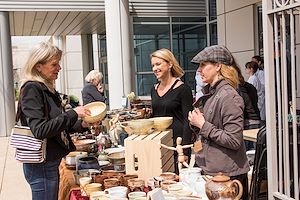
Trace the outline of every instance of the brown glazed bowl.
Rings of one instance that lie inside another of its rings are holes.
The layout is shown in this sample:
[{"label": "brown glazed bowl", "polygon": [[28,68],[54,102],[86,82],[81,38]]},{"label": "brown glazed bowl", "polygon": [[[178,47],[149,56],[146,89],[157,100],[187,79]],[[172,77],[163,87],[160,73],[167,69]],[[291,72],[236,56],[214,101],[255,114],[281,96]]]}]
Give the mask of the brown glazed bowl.
[{"label": "brown glazed bowl", "polygon": [[84,107],[89,110],[90,110],[91,114],[90,116],[87,116],[83,118],[84,121],[90,124],[97,123],[95,122],[100,122],[106,115],[107,110],[106,109],[106,104],[102,102],[91,102],[93,103],[86,104]]}]

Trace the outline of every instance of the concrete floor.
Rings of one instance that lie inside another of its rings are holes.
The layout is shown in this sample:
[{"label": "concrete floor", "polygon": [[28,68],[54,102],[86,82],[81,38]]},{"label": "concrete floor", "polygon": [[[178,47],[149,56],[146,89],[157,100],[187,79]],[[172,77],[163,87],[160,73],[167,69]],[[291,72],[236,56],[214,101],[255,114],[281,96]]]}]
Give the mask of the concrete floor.
[{"label": "concrete floor", "polygon": [[25,179],[23,174],[23,170],[22,165],[20,162],[16,161],[14,157],[15,149],[12,148],[9,144],[9,137],[0,137],[0,200],[30,200],[31,198],[31,193],[30,188]]}]

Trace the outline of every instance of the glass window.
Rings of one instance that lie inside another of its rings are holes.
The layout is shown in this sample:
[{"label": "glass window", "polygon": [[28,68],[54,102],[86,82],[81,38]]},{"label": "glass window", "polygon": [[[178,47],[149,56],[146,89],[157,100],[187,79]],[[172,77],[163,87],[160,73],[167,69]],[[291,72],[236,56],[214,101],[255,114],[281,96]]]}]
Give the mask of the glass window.
[{"label": "glass window", "polygon": [[151,94],[151,89],[156,82],[157,82],[156,78],[153,73],[148,73],[150,74],[138,74],[137,77],[138,82],[137,85],[138,95],[141,96],[150,96]]},{"label": "glass window", "polygon": [[139,72],[147,72],[151,71],[150,60],[150,54],[154,51],[160,48],[170,48],[169,25],[145,25],[138,24],[134,25],[134,43],[135,49],[134,47],[134,52],[136,67],[136,71]]},{"label": "glass window", "polygon": [[216,6],[216,0],[209,0],[209,18],[210,20],[214,20],[217,19]]},{"label": "glass window", "polygon": [[172,26],[173,52],[180,65],[185,71],[186,73],[183,78],[188,85],[192,88],[194,88],[195,82],[194,75],[196,70],[198,66],[190,62],[193,57],[201,50],[207,46],[207,33],[205,24],[196,25],[186,24],[177,24]]},{"label": "glass window", "polygon": [[210,45],[216,45],[218,44],[217,37],[217,22],[213,22],[215,23],[210,23]]},{"label": "glass window", "polygon": [[169,17],[134,17],[133,20],[133,22],[169,22]]},{"label": "glass window", "polygon": [[[147,17],[134,17],[133,21],[134,45],[135,77],[135,82],[137,95],[144,96],[150,95],[150,90],[157,81],[152,72],[150,58],[150,54],[154,51],[161,48],[166,48],[171,49],[183,70],[184,68],[185,74],[182,78],[193,90],[195,87],[195,72],[198,66],[191,63],[191,59],[200,51],[210,44],[210,45],[217,44],[217,22],[206,22],[206,18],[200,17],[164,17],[160,18],[154,17],[155,18]],[[210,1],[210,6],[215,6],[216,0]],[[207,33],[207,23],[210,23],[210,33]],[[211,14],[216,16],[216,10],[212,9]],[[210,34],[210,41],[207,41],[207,34]],[[213,20],[217,18],[209,18]]]},{"label": "glass window", "polygon": [[195,22],[206,22],[206,17],[173,17],[172,20],[172,22],[190,22],[188,23]]}]

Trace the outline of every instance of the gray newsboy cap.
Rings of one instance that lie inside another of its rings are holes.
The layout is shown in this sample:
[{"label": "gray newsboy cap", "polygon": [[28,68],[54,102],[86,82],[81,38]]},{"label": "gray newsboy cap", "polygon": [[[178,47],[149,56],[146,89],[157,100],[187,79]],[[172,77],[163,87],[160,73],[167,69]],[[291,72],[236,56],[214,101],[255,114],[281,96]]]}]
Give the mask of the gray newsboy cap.
[{"label": "gray newsboy cap", "polygon": [[192,63],[197,64],[198,64],[205,61],[213,62],[217,63],[221,63],[227,65],[231,65],[233,62],[233,58],[230,52],[225,46],[219,45],[215,45],[207,47],[197,54],[191,61]]}]

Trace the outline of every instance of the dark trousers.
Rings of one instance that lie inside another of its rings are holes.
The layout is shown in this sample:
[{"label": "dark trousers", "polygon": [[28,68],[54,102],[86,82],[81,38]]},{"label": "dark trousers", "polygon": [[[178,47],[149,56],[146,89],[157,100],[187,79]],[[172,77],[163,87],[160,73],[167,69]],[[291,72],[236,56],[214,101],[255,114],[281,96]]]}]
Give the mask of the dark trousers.
[{"label": "dark trousers", "polygon": [[243,200],[247,200],[249,199],[248,188],[248,174],[246,173],[247,174],[242,174],[237,176],[233,176],[229,178],[232,180],[239,180],[241,183],[243,187],[243,194],[241,198]]}]

